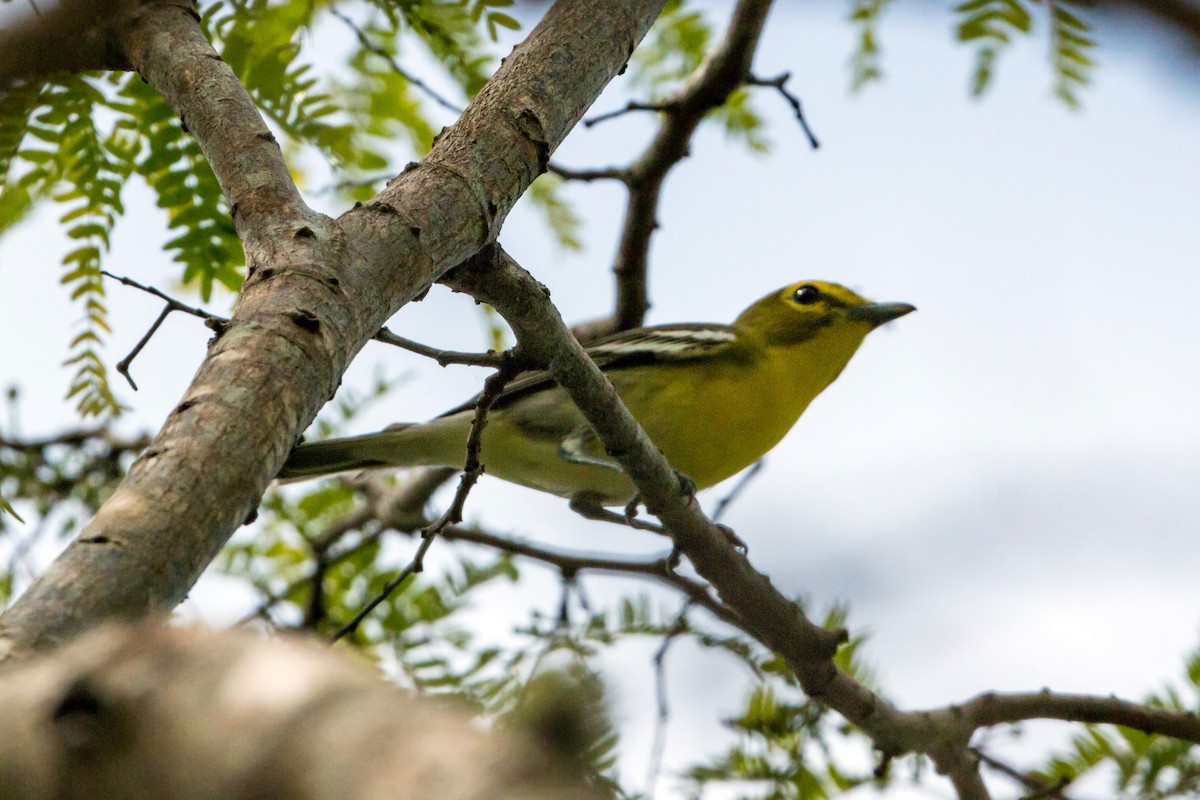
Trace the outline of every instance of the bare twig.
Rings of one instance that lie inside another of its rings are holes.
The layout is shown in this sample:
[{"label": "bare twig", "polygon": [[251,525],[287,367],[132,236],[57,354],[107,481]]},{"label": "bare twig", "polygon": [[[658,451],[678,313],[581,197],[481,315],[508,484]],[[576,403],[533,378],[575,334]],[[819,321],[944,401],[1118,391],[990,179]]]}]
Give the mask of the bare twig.
[{"label": "bare twig", "polygon": [[612,111],[599,114],[583,120],[583,125],[588,128],[597,124],[614,119],[629,113],[641,111],[660,112],[673,110],[677,105],[679,101],[669,100],[664,102],[648,103],[636,101],[630,101],[622,108]]},{"label": "bare twig", "polygon": [[629,176],[626,170],[614,167],[599,169],[586,170],[566,168],[552,162],[547,165],[548,171],[565,179],[586,182],[601,180],[614,180],[629,184]]},{"label": "bare twig", "polygon": [[126,356],[116,363],[116,369],[119,374],[123,375],[133,390],[137,391],[138,387],[131,374],[129,369],[132,362],[157,331],[170,313],[175,310],[168,304],[163,309],[147,331]]},{"label": "bare twig", "polygon": [[[180,302],[154,287],[142,284],[133,279],[101,270],[103,274],[124,284],[148,293],[162,300],[167,304],[160,316],[128,355],[117,364],[118,371],[125,376],[133,388],[138,389],[128,372],[129,365],[158,329],[168,314],[173,311],[179,311],[215,323],[227,323],[229,319]],[[442,366],[454,364],[499,368],[505,356],[491,351],[485,353],[472,353],[440,350],[400,336],[383,327],[373,338],[382,343],[398,347],[435,360]]]},{"label": "bare twig", "polygon": [[414,575],[420,573],[423,569],[423,561],[436,536],[431,532],[422,532],[422,540],[415,554],[408,564],[392,579],[387,582],[382,590],[358,612],[351,620],[336,631],[331,638],[332,643],[337,641],[356,630],[365,618],[390,596],[393,592]]},{"label": "bare twig", "polygon": [[668,698],[668,684],[666,678],[665,660],[668,650],[677,637],[688,629],[687,615],[693,604],[689,599],[682,606],[664,638],[655,652],[653,659],[655,675],[656,709],[655,727],[643,794],[650,800],[654,798],[666,743],[666,739],[670,713]]},{"label": "bare twig", "polygon": [[710,518],[715,522],[718,522],[732,503],[738,498],[745,489],[760,472],[765,464],[765,459],[759,459],[744,472],[730,491],[719,501]]},{"label": "bare twig", "polygon": [[154,335],[171,312],[180,311],[207,320],[220,318],[200,309],[182,303],[153,287],[142,284],[128,277],[116,275],[106,270],[100,270],[102,274],[124,284],[148,293],[164,301],[166,304],[155,321],[127,355],[116,364],[117,372],[124,376],[134,391],[139,390],[128,369],[133,361]]},{"label": "bare twig", "polygon": [[105,270],[101,270],[102,274],[115,280],[125,285],[133,287],[150,294],[164,301],[171,310],[180,311],[204,319],[215,319],[227,321],[220,317],[198,308],[187,305],[166,294],[153,286],[146,285],[127,277],[114,274]]},{"label": "bare twig", "polygon": [[435,360],[442,367],[455,364],[499,368],[504,362],[505,354],[492,351],[485,353],[475,353],[440,350],[394,334],[386,327],[381,329],[374,339],[382,343],[392,345]]},{"label": "bare twig", "polygon": [[1022,800],[1039,800],[1043,798],[1054,798],[1058,800],[1067,800],[1064,790],[1071,782],[1067,776],[1062,776],[1053,784],[1046,784],[1036,778],[990,756],[978,748],[973,747],[969,750],[983,765],[1018,782],[1031,792],[1023,796]]},{"label": "bare twig", "polygon": [[[263,598],[253,611],[244,616],[237,624],[244,625],[255,619],[267,618],[271,609],[301,586],[322,580],[328,570],[373,544],[388,530],[414,531],[428,526],[423,510],[435,492],[459,471],[452,468],[424,468],[413,470],[414,478],[398,487],[387,485],[377,479],[353,484],[365,493],[367,502],[364,507],[349,511],[309,542],[316,564],[311,573],[278,591],[266,591]],[[348,533],[366,529],[369,523],[389,519],[390,528],[379,523],[349,546],[337,548]]]},{"label": "bare twig", "polygon": [[23,451],[40,450],[60,445],[69,446],[79,446],[91,440],[101,441],[114,451],[130,451],[143,449],[149,441],[145,436],[132,439],[126,439],[113,435],[106,425],[93,428],[76,429],[48,437],[29,440],[0,437],[0,447]]},{"label": "bare twig", "polygon": [[722,621],[736,628],[747,632],[739,615],[715,597],[707,584],[675,573],[670,567],[670,554],[647,560],[614,559],[562,552],[472,529],[453,527],[443,532],[443,538],[452,541],[464,541],[486,546],[553,566],[559,570],[575,572],[592,571],[650,577],[684,593],[694,605],[704,608]]},{"label": "bare twig", "polygon": [[767,79],[751,75],[747,76],[745,83],[752,86],[775,88],[779,93],[792,108],[799,124],[813,149],[818,149],[820,145],[809,125],[804,115],[801,103],[798,97],[792,93],[785,86],[791,76],[790,72],[785,72],[773,78]]},{"label": "bare twig", "polygon": [[1055,693],[1046,690],[1035,693],[987,693],[952,708],[927,713],[951,715],[961,720],[961,725],[974,729],[1033,719],[1050,719],[1094,723],[1110,723],[1200,744],[1200,716],[1167,708],[1153,707],[1111,697]]},{"label": "bare twig", "polygon": [[386,584],[382,590],[331,637],[334,642],[355,631],[365,618],[409,578],[423,571],[423,560],[434,540],[446,529],[461,522],[467,497],[485,468],[481,460],[482,434],[487,422],[487,414],[507,383],[521,371],[522,358],[511,351],[505,353],[500,367],[485,383],[484,389],[477,401],[466,446],[466,459],[459,486],[449,507],[437,522],[421,531],[422,541],[411,561],[400,573]]}]

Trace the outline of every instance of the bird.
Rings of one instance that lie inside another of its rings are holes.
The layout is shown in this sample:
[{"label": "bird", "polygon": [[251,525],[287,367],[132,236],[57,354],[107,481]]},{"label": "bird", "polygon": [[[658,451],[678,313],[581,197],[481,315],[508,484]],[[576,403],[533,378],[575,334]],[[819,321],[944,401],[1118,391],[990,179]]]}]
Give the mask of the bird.
[{"label": "bird", "polygon": [[[839,376],[869,332],[916,309],[908,303],[875,303],[836,283],[812,280],[792,284],[758,299],[729,324],[669,324],[622,331],[594,341],[585,348],[669,463],[698,490],[721,482],[753,464],[783,439],[812,401]],[[480,453],[487,475],[571,499],[573,507],[600,508],[636,502],[636,489],[564,391],[545,371],[527,372],[508,383],[489,410]],[[463,467],[476,397],[427,422],[395,424],[380,432],[302,444],[293,450],[278,476],[286,482],[349,471],[424,466]]]}]

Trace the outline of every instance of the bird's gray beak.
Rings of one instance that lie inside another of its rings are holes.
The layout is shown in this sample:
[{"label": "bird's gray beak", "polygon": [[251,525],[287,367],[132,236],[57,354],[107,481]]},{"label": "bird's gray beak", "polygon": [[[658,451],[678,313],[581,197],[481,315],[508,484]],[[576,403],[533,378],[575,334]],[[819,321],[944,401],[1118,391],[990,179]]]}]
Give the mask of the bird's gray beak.
[{"label": "bird's gray beak", "polygon": [[915,311],[915,307],[906,303],[873,303],[850,308],[847,312],[848,318],[869,323],[872,327],[876,327]]}]

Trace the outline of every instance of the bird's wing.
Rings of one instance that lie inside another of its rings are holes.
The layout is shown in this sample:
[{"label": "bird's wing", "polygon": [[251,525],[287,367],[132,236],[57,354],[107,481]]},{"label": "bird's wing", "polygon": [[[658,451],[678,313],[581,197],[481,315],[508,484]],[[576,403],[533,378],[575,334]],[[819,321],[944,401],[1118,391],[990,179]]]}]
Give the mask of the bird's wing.
[{"label": "bird's wing", "polygon": [[[676,324],[635,329],[617,333],[598,339],[584,349],[601,370],[607,372],[654,362],[679,362],[705,355],[733,346],[737,338],[736,329],[729,325],[713,324]],[[498,410],[522,398],[556,385],[549,373],[539,370],[522,374],[508,384],[495,401],[493,409]],[[480,396],[476,395],[469,400],[445,412],[441,416],[451,416],[474,408]]]}]

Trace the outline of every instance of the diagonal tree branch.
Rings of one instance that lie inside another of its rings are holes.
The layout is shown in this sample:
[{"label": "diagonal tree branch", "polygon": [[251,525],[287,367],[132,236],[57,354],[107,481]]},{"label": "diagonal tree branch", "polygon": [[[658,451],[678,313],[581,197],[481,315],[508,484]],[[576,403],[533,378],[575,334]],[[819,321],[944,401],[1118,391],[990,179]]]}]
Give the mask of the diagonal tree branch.
[{"label": "diagonal tree branch", "polygon": [[969,751],[971,737],[981,727],[1038,718],[1114,723],[1200,743],[1200,717],[1182,712],[1151,708],[1112,699],[1066,695],[985,695],[966,704],[923,711],[902,711],[834,666],[833,656],[847,633],[817,627],[735,548],[726,532],[708,520],[623,405],[609,382],[585,354],[548,300],[545,289],[495,244],[445,276],[442,282],[493,306],[508,320],[526,357],[546,367],[569,394],[604,443],[607,452],[620,462],[649,509],[658,516],[682,553],[718,592],[720,602],[738,616],[738,625],[784,659],[806,693],[834,709],[865,732],[887,758],[915,751],[929,755],[942,773],[949,777],[961,798],[990,797],[979,773],[978,759]]},{"label": "diagonal tree branch", "polygon": [[203,148],[231,204],[247,256],[248,278],[228,326],[221,326],[196,377],[154,441],[82,533],[0,621],[0,659],[52,647],[106,619],[136,617],[177,604],[239,524],[249,517],[297,438],[334,391],[350,359],[398,308],[495,237],[510,209],[604,86],[622,67],[660,10],[664,0],[617,0],[599,5],[583,0],[560,0],[504,63],[455,124],[443,132],[425,162],[411,166],[372,201],[334,220],[315,214],[300,201],[279,151],[244,89],[202,35],[192,6],[169,0],[148,0],[125,6],[117,25],[120,49],[183,118]]}]

